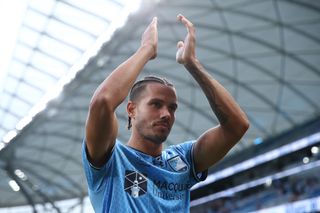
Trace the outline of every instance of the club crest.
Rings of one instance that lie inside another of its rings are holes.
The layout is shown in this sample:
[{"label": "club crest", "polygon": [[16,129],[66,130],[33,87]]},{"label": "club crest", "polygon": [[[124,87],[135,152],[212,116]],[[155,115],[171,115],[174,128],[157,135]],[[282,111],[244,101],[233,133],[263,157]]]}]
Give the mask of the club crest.
[{"label": "club crest", "polygon": [[170,166],[174,171],[179,172],[183,172],[187,170],[188,168],[187,164],[183,161],[179,155],[176,156],[168,160],[168,162]]}]

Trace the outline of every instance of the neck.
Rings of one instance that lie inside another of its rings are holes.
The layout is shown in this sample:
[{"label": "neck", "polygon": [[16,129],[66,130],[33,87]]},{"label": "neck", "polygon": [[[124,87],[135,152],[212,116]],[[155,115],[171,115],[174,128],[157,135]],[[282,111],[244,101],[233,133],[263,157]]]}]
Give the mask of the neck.
[{"label": "neck", "polygon": [[162,151],[162,144],[157,144],[151,141],[140,138],[137,138],[132,135],[131,136],[127,145],[133,148],[151,156],[155,157],[160,155]]}]

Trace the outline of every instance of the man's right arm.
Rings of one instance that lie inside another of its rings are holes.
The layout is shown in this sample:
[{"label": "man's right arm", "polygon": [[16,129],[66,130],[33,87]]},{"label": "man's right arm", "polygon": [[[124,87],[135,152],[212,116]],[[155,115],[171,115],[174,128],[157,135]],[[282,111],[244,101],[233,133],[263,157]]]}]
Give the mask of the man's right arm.
[{"label": "man's right arm", "polygon": [[157,27],[157,20],[155,17],[145,31],[142,37],[140,48],[128,59],[114,70],[100,85],[95,92],[91,100],[89,108],[89,112],[86,124],[86,145],[90,162],[93,166],[98,167],[103,166],[115,143],[118,130],[118,124],[115,112],[116,108],[124,101],[136,79],[146,63],[151,59],[155,58],[157,53],[157,44],[158,40]]}]

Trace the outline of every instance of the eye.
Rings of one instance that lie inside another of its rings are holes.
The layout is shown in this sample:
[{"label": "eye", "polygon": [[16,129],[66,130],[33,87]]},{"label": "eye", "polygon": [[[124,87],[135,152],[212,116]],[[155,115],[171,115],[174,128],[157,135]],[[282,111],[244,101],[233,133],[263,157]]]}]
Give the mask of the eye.
[{"label": "eye", "polygon": [[175,112],[177,108],[177,106],[176,105],[173,105],[169,106],[169,109],[171,112]]},{"label": "eye", "polygon": [[152,102],[151,105],[156,108],[161,108],[161,106],[162,106],[160,102]]}]

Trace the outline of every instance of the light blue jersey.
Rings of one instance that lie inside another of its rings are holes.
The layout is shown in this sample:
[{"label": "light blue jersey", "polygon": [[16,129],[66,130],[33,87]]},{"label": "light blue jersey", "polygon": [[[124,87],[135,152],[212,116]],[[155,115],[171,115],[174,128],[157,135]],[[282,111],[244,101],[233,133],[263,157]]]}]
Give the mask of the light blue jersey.
[{"label": "light blue jersey", "polygon": [[192,152],[193,142],[191,141],[170,147],[162,152],[161,156],[153,157],[122,144],[117,140],[111,155],[108,161],[102,168],[98,169],[91,166],[87,158],[85,146],[85,141],[83,145],[82,157],[89,190],[90,199],[96,213],[107,212],[146,212],[150,213],[154,212],[158,213],[163,212],[189,212],[190,194],[189,189],[196,183],[206,178],[206,172],[195,175]]}]

